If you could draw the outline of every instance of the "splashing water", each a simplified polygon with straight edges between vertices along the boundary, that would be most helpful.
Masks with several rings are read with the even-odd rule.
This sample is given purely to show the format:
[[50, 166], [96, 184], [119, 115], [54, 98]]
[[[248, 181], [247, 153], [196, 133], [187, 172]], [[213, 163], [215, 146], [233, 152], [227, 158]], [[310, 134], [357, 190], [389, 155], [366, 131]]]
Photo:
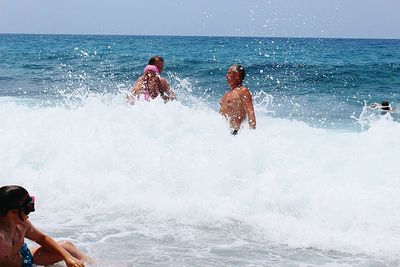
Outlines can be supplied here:
[[[83, 98], [81, 106], [31, 107], [12, 102], [3, 103], [0, 109], [0, 117], [3, 127], [0, 131], [2, 172], [0, 178], [3, 184], [22, 184], [38, 197], [37, 212], [30, 217], [40, 227], [58, 237], [71, 238], [101, 261], [99, 266], [118, 266], [131, 262], [137, 264], [159, 264], [165, 261], [169, 265], [182, 264], [178, 259], [197, 265], [212, 265], [214, 261], [242, 265], [273, 261], [267, 254], [272, 253], [288, 264], [301, 262], [296, 255], [309, 254], [306, 262], [336, 262], [336, 257], [345, 262], [374, 263], [380, 258], [397, 260], [399, 248], [398, 209], [400, 205], [397, 160], [399, 125], [393, 121], [381, 120], [362, 133], [338, 132], [311, 128], [304, 123], [260, 116], [258, 120], [259, 127], [255, 132], [244, 128], [238, 137], [230, 137], [226, 122], [212, 109], [186, 106], [177, 101], [166, 104], [158, 100], [129, 107], [123, 102], [123, 95], [95, 95]], [[319, 250], [338, 251], [332, 255]], [[109, 262], [112, 257], [121, 262]], [[124, 250], [117, 249], [123, 244]]]
[[[43, 36], [23, 37], [27, 44], [44, 42], [39, 61], [30, 45], [8, 45], [18, 43], [18, 37], [8, 37], [6, 42], [0, 42], [2, 63], [12, 66], [0, 74], [0, 160], [2, 169], [0, 180], [2, 184], [21, 184], [37, 197], [37, 211], [30, 216], [36, 226], [58, 239], [70, 239], [96, 259], [98, 266], [381, 266], [400, 264], [400, 252], [398, 159], [400, 128], [396, 112], [385, 117], [368, 108], [365, 101], [372, 102], [389, 95], [391, 103], [397, 103], [396, 78], [398, 45], [396, 41], [352, 40], [303, 40], [238, 38], [156, 37], [95, 37]], [[227, 87], [224, 77], [226, 69], [233, 62], [242, 62], [248, 74], [246, 84], [253, 94], [257, 119], [257, 130], [251, 131], [245, 123], [238, 136], [230, 136], [227, 123], [218, 113], [218, 101]], [[151, 53], [157, 54], [159, 47], [169, 48], [165, 73], [179, 99], [165, 105], [160, 99], [150, 102], [139, 102], [133, 106], [126, 105], [124, 98]], [[362, 51], [377, 58], [377, 62], [367, 62], [354, 51]], [[5, 53], [14, 47], [18, 47], [20, 53]], [[394, 54], [388, 59], [382, 52]], [[343, 55], [342, 46], [350, 48]]]

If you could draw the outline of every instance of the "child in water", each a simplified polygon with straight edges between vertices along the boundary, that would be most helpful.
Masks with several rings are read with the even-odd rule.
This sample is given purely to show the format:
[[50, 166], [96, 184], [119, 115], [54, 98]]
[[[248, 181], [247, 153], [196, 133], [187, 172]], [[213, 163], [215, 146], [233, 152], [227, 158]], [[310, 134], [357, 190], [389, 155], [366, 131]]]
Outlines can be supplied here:
[[[0, 188], [0, 267], [32, 267], [33, 264], [38, 265], [50, 265], [63, 260], [68, 267], [84, 267], [84, 262], [92, 262], [92, 258], [79, 251], [70, 241], [57, 242], [34, 227], [28, 218], [29, 213], [34, 212], [35, 196], [30, 196], [25, 188], [14, 185], [4, 186]], [[24, 243], [25, 238], [29, 239], [40, 245], [40, 246], [29, 249], [26, 243]]]

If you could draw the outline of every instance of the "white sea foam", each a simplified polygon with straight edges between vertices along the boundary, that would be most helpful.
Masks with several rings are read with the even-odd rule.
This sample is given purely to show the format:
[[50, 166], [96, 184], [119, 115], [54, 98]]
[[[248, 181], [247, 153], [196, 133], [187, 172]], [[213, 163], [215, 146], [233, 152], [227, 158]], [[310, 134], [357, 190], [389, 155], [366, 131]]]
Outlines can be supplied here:
[[[358, 133], [311, 128], [304, 123], [261, 116], [257, 117], [257, 131], [249, 131], [246, 126], [238, 136], [231, 136], [225, 122], [215, 110], [204, 107], [188, 107], [176, 101], [166, 104], [159, 100], [127, 107], [121, 95], [91, 96], [77, 107], [32, 107], [10, 101], [0, 104], [0, 159], [1, 165], [0, 184], [21, 184], [37, 197], [37, 212], [30, 217], [43, 228], [59, 237], [70, 237], [93, 250], [100, 244], [113, 239], [127, 242], [129, 235], [136, 231], [154, 237], [170, 229], [171, 224], [209, 227], [237, 222], [253, 229], [252, 233], [267, 241], [299, 248], [313, 247], [317, 249], [353, 253], [362, 253], [396, 260], [400, 259], [400, 193], [398, 155], [400, 148], [400, 124], [386, 119], [375, 121], [368, 130]], [[170, 234], [187, 240], [196, 239], [194, 232], [180, 230]], [[108, 251], [119, 248], [107, 247]]]

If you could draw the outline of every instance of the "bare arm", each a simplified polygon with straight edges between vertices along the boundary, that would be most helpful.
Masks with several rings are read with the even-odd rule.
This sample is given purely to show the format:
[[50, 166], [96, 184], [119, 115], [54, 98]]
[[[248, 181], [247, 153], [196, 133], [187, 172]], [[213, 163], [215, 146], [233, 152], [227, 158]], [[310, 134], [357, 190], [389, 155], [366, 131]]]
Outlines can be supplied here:
[[140, 93], [142, 89], [142, 77], [140, 77], [135, 83], [131, 89], [126, 97], [126, 101], [130, 104], [134, 104], [135, 99]]
[[256, 121], [253, 103], [252, 97], [250, 92], [245, 86], [241, 94], [241, 98], [248, 118], [249, 126], [253, 129], [257, 128], [256, 127]]
[[370, 105], [371, 110], [372, 109], [381, 108], [381, 104], [375, 103], [374, 103]]
[[46, 235], [34, 227], [29, 220], [27, 222], [28, 226], [27, 231], [25, 235], [25, 237], [35, 242], [45, 249], [51, 251], [60, 255], [65, 262], [68, 267], [84, 267], [84, 264], [82, 262], [75, 258], [69, 253], [59, 244], [56, 241], [50, 237]]
[[160, 77], [160, 84], [161, 90], [160, 90], [163, 94], [163, 99], [167, 101], [176, 99], [176, 95], [175, 94], [171, 89], [166, 79]]

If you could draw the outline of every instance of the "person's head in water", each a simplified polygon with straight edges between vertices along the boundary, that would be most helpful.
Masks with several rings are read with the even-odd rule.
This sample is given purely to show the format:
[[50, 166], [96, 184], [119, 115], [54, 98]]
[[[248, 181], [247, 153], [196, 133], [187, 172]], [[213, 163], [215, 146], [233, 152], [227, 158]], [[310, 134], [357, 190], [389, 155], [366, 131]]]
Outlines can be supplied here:
[[148, 63], [148, 65], [152, 65], [157, 66], [157, 67], [159, 71], [159, 73], [161, 73], [163, 69], [164, 60], [163, 57], [159, 56], [155, 56], [151, 57]]
[[226, 75], [227, 81], [228, 84], [232, 87], [241, 86], [246, 74], [244, 69], [243, 66], [242, 66], [238, 64], [233, 64], [229, 69]]
[[381, 109], [384, 110], [391, 110], [390, 105], [388, 101], [382, 101], [381, 105]]
[[18, 210], [18, 214], [21, 219], [23, 218], [19, 212], [24, 212], [26, 216], [31, 212], [35, 211], [34, 206], [34, 197], [29, 195], [28, 191], [21, 186], [13, 185], [5, 186], [0, 188], [0, 217], [5, 217], [10, 210]]

